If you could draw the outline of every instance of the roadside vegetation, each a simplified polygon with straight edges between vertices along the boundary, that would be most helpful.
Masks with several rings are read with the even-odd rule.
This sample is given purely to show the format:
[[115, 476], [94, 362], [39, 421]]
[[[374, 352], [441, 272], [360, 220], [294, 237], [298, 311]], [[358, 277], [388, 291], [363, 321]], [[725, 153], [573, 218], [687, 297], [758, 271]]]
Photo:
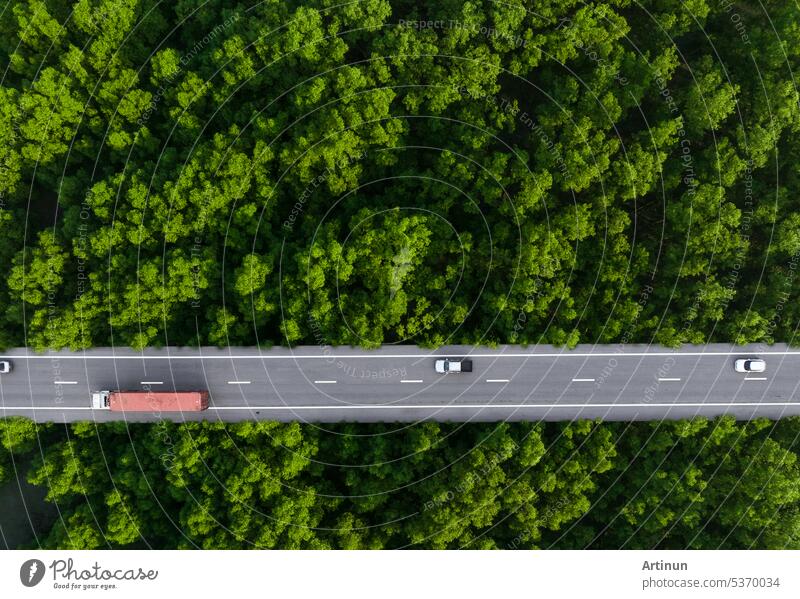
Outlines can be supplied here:
[[123, 423], [32, 426], [26, 419], [0, 419], [3, 446], [15, 451], [17, 461], [33, 458], [28, 480], [47, 489], [47, 499], [57, 504], [61, 516], [49, 532], [30, 545], [50, 548], [341, 548], [345, 549], [418, 548], [524, 549], [537, 548], [697, 548], [800, 548], [800, 473], [797, 419], [741, 423], [725, 418], [713, 421], [642, 423], [547, 423], [372, 425], [315, 426], [277, 423], [127, 425]]
[[[641, 343], [794, 342], [800, 315], [799, 97], [793, 74], [800, 72], [800, 8], [787, 1], [648, 0], [572, 1], [297, 1], [10, 0], [0, 14], [0, 247], [0, 346], [79, 349], [99, 346], [352, 344]], [[737, 423], [726, 419], [710, 422], [369, 426], [247, 425], [33, 425], [15, 420], [1, 421], [0, 480], [8, 475], [9, 450], [36, 457], [29, 477], [62, 506], [63, 517], [43, 542], [48, 547], [156, 546], [161, 547], [800, 547], [799, 421]]]

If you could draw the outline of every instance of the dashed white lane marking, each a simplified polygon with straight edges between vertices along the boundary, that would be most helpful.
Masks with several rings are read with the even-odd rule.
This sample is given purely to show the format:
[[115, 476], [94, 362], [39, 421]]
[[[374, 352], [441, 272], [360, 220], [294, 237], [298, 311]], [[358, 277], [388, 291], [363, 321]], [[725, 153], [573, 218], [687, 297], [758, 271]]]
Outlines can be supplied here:
[[400, 383], [423, 383], [423, 380], [419, 379], [414, 379], [416, 380], [401, 380]]
[[334, 384], [338, 382], [335, 380], [315, 380], [314, 383], [317, 384]]
[[489, 383], [506, 383], [510, 382], [509, 379], [486, 379], [486, 382]]
[[76, 381], [54, 381], [55, 386], [56, 385], [76, 385], [79, 383]]
[[572, 381], [575, 382], [595, 382], [595, 379], [593, 378], [573, 378]]
[[767, 379], [767, 377], [745, 377], [745, 379], [743, 380], [750, 381], [766, 381]]
[[658, 381], [661, 382], [677, 382], [682, 380], [679, 378], [658, 378]]
[[247, 385], [251, 384], [251, 381], [228, 381], [228, 384], [231, 385]]

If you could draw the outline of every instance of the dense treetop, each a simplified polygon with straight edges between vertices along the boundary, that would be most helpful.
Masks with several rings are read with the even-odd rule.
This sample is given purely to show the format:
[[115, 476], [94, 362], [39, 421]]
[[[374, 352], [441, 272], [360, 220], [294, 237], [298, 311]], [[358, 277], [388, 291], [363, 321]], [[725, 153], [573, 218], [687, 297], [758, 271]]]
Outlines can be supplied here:
[[45, 1], [11, 1], [0, 17], [0, 49], [4, 59], [0, 124], [2, 261], [11, 265], [0, 289], [2, 343], [77, 348], [101, 345], [314, 343], [376, 345], [382, 342], [642, 342], [792, 341], [798, 305], [785, 299], [797, 291], [800, 218], [797, 201], [798, 94], [791, 75], [798, 65], [797, 7], [793, 3], [651, 2], [455, 2], [353, 1], [253, 2]]
[[324, 429], [296, 423], [207, 423], [140, 425], [113, 424], [33, 425], [25, 419], [0, 419], [0, 463], [30, 464], [29, 481], [46, 488], [61, 515], [52, 528], [30, 544], [50, 548], [401, 548], [529, 549], [534, 548], [696, 548], [800, 548], [800, 469], [797, 418], [774, 423], [763, 420], [739, 424], [725, 417], [714, 422], [608, 423], [423, 424], [401, 428], [388, 425], [336, 425]]

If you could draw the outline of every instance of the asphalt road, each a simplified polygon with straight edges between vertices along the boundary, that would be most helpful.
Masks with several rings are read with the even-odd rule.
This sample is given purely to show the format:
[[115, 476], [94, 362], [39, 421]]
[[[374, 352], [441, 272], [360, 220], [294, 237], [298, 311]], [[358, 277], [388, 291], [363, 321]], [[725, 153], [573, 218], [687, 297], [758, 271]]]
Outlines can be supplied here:
[[[569, 420], [589, 417], [610, 420], [659, 420], [730, 414], [739, 419], [800, 415], [800, 350], [782, 346], [734, 346], [714, 344], [673, 349], [654, 346], [620, 345], [579, 346], [574, 348], [502, 346], [492, 349], [469, 346], [448, 346], [433, 351], [410, 346], [386, 346], [376, 350], [308, 346], [262, 350], [251, 348], [180, 348], [148, 349], [143, 353], [128, 349], [100, 348], [84, 352], [36, 354], [23, 349], [7, 350], [0, 358], [13, 361], [14, 372], [0, 376], [0, 416], [23, 415], [42, 421], [116, 420], [151, 422], [159, 420], [265, 420], [327, 422], [350, 421], [364, 422]], [[209, 410], [201, 413], [119, 413], [91, 409], [90, 392], [98, 390], [209, 390], [211, 398]], [[470, 373], [441, 375], [434, 372], [435, 357], [471, 357], [475, 369]], [[738, 357], [762, 356], [768, 364], [765, 373], [746, 375], [734, 372], [733, 361]]]

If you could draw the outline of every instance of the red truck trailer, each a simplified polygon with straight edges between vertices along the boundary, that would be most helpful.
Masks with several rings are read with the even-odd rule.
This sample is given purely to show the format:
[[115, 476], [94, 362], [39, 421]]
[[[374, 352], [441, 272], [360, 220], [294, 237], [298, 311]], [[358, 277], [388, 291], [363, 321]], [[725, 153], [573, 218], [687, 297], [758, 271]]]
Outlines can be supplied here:
[[138, 391], [100, 391], [92, 393], [92, 404], [94, 409], [108, 409], [112, 411], [129, 412], [174, 412], [201, 411], [207, 409], [209, 404], [209, 395], [207, 391], [172, 392]]

